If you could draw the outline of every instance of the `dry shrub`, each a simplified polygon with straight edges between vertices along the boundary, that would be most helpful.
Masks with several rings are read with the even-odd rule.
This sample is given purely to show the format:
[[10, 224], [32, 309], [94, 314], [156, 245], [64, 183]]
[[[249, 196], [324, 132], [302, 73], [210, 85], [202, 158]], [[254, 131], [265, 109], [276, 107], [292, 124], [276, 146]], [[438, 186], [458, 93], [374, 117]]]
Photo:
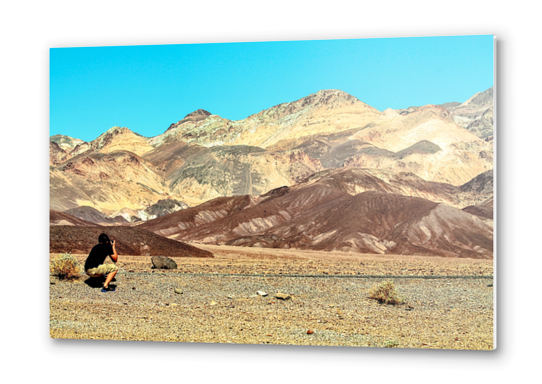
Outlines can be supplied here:
[[72, 253], [65, 253], [58, 256], [51, 262], [50, 269], [52, 275], [56, 276], [61, 279], [69, 279], [80, 278], [81, 268], [75, 257], [70, 254]]
[[399, 304], [404, 303], [404, 299], [400, 296], [396, 289], [395, 284], [391, 281], [384, 281], [379, 284], [375, 284], [369, 291], [369, 296], [372, 298], [377, 300], [382, 303], [389, 304]]

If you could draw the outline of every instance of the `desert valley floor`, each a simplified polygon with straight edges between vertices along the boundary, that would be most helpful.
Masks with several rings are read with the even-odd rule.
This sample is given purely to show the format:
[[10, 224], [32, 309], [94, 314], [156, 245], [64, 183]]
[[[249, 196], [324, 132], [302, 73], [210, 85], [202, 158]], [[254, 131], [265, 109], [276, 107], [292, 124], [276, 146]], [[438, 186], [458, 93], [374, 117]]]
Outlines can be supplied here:
[[[152, 270], [150, 256], [120, 256], [118, 264], [120, 271], [113, 283], [118, 289], [114, 292], [103, 293], [86, 275], [73, 282], [61, 281], [51, 275], [50, 284], [50, 336], [56, 339], [95, 339], [254, 344], [277, 344], [487, 350], [494, 349], [494, 311], [493, 260], [411, 256], [374, 255], [328, 252], [264, 249], [194, 244], [213, 253], [215, 258], [174, 258], [179, 268], [175, 270]], [[368, 297], [368, 289], [384, 280], [392, 280], [405, 301], [402, 305], [384, 305]], [[278, 292], [292, 297], [287, 300], [276, 298]], [[86, 255], [75, 255], [83, 263]], [[264, 291], [268, 296], [261, 296], [258, 291]]]

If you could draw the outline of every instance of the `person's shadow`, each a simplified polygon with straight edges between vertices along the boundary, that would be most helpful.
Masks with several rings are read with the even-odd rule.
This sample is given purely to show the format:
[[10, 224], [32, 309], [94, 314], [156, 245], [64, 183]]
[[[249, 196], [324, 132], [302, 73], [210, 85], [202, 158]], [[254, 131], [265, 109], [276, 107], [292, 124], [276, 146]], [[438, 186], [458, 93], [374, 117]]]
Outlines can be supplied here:
[[[105, 283], [106, 276], [102, 276], [100, 277], [88, 277], [84, 282], [86, 285], [92, 288], [102, 288], [104, 281]], [[117, 278], [113, 278], [112, 282], [115, 282]], [[110, 287], [115, 287], [116, 285], [111, 284]]]

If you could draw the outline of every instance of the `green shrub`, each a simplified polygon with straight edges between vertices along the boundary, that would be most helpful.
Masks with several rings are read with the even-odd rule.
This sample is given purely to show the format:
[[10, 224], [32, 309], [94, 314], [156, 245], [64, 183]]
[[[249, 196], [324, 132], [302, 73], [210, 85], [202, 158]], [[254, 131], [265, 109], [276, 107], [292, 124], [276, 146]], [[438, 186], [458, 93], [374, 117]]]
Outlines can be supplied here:
[[369, 291], [369, 296], [372, 298], [377, 300], [382, 303], [389, 304], [399, 304], [404, 303], [404, 299], [399, 295], [396, 289], [395, 284], [391, 281], [384, 281], [379, 284], [375, 284]]
[[399, 346], [399, 342], [395, 340], [389, 340], [385, 342], [384, 343], [384, 348], [394, 348]]
[[72, 253], [65, 253], [58, 256], [51, 262], [50, 269], [52, 275], [56, 276], [61, 279], [72, 279], [80, 277], [81, 268], [75, 257], [70, 254]]

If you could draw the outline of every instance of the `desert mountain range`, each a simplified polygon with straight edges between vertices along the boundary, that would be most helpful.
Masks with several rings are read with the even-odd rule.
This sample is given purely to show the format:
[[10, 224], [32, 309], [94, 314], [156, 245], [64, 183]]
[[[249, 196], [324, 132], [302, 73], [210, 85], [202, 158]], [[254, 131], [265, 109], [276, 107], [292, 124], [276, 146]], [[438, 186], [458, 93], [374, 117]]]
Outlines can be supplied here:
[[124, 127], [112, 127], [90, 143], [60, 135], [52, 136], [50, 143], [50, 190], [51, 224], [80, 225], [68, 217], [99, 225], [136, 225], [174, 240], [220, 244], [383, 253], [426, 254], [467, 257], [492, 257], [493, 231], [493, 91], [491, 87], [464, 102], [380, 111], [339, 90], [323, 90], [296, 101], [278, 105], [237, 121], [229, 120], [199, 109], [166, 128], [159, 136], [146, 138]]

